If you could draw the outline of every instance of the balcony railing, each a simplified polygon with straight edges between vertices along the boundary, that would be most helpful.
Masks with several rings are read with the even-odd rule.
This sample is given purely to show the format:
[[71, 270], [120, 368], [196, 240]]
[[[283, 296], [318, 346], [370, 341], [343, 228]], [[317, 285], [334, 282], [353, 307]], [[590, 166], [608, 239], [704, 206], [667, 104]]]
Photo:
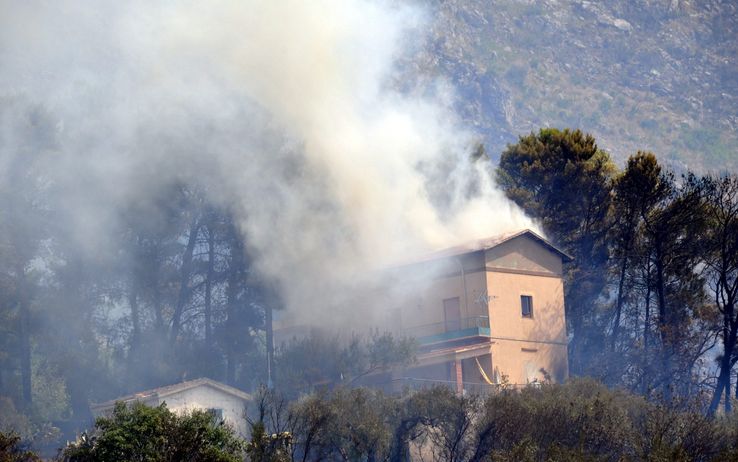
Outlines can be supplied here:
[[410, 337], [414, 337], [421, 345], [425, 345], [470, 337], [490, 337], [490, 325], [488, 316], [475, 316], [473, 317], [463, 318], [413, 327], [404, 330], [404, 334]]
[[447, 387], [455, 391], [459, 390], [460, 385], [464, 394], [486, 395], [507, 390], [521, 390], [527, 388], [540, 388], [542, 384], [538, 382], [523, 384], [491, 384], [476, 382], [463, 382], [459, 385], [456, 381], [427, 379], [408, 377], [402, 377], [390, 381], [387, 385], [387, 392], [400, 392], [406, 390], [422, 390], [442, 386]]

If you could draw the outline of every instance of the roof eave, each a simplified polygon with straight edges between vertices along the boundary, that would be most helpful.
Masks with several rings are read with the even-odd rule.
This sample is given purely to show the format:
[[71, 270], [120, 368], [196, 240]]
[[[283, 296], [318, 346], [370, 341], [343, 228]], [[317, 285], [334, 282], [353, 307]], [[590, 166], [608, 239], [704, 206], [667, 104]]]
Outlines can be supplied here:
[[145, 401], [153, 398], [162, 399], [168, 396], [194, 388], [203, 385], [209, 386], [222, 392], [239, 398], [245, 401], [249, 401], [252, 399], [251, 395], [236, 388], [215, 381], [207, 378], [202, 378], [150, 390], [139, 394], [129, 395], [101, 403], [93, 404], [89, 407], [93, 410], [102, 410], [111, 408], [118, 402], [122, 402], [127, 403], [137, 401]]
[[515, 238], [526, 234], [537, 240], [542, 244], [561, 256], [564, 263], [571, 263], [575, 259], [569, 254], [564, 251], [553, 244], [548, 240], [530, 229], [526, 229], [510, 237], [506, 241], [511, 240]]

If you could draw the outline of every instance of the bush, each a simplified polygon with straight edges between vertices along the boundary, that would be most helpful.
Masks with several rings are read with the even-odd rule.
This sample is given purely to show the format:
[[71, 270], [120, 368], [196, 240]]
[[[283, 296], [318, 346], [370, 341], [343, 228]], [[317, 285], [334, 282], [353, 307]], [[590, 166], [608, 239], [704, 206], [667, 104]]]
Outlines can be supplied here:
[[21, 443], [21, 439], [17, 434], [11, 433], [0, 432], [0, 462], [40, 462], [41, 460], [36, 454], [24, 448]]
[[517, 391], [504, 389], [487, 397], [459, 395], [449, 388], [442, 386], [391, 396], [367, 389], [337, 389], [330, 393], [314, 394], [288, 404], [271, 393], [259, 415], [277, 417], [267, 420], [267, 435], [287, 431], [293, 460], [374, 460], [403, 461], [410, 460], [467, 462], [496, 461], [713, 461], [737, 460], [736, 443], [738, 416], [720, 419], [709, 419], [697, 409], [690, 409], [682, 405], [654, 403], [624, 391], [612, 390], [593, 379], [576, 379], [562, 385], [546, 384]]
[[211, 413], [204, 411], [197, 411], [179, 416], [172, 412], [163, 404], [157, 407], [149, 407], [139, 402], [127, 407], [124, 403], [117, 403], [111, 416], [96, 419], [94, 431], [90, 434], [84, 434], [75, 442], [66, 447], [62, 453], [62, 459], [69, 462], [180, 461], [236, 462], [243, 460], [243, 441], [236, 437], [232, 429], [221, 421], [215, 421]]
[[4, 396], [0, 396], [0, 432], [16, 435], [24, 440], [31, 440], [33, 437], [33, 431], [32, 424], [29, 418], [22, 413], [17, 411], [11, 399]]

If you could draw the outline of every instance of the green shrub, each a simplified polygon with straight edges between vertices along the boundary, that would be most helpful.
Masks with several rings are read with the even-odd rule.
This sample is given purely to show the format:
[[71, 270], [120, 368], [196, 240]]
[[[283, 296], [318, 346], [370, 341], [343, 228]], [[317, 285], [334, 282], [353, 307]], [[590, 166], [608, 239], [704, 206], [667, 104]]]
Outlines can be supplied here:
[[6, 433], [0, 431], [0, 462], [40, 462], [41, 460], [36, 454], [23, 447], [20, 436], [14, 433]]
[[181, 461], [234, 462], [243, 460], [243, 441], [236, 437], [232, 429], [221, 421], [215, 421], [211, 413], [204, 411], [195, 411], [182, 415], [178, 415], [172, 412], [164, 404], [152, 408], [138, 402], [128, 407], [125, 403], [117, 403], [111, 416], [97, 419], [93, 433], [83, 435], [76, 442], [69, 445], [63, 450], [63, 460], [70, 462]]

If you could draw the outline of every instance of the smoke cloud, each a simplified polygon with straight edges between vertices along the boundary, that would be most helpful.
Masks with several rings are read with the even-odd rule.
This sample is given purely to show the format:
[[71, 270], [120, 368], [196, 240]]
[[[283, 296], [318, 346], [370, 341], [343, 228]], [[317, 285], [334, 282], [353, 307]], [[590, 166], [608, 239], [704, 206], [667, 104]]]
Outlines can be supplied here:
[[469, 162], [475, 135], [460, 125], [453, 111], [454, 89], [440, 80], [422, 87], [404, 80], [399, 91], [400, 61], [407, 65], [421, 49], [430, 17], [422, 8], [397, 2], [358, 0], [291, 0], [123, 2], [61, 1], [0, 2], [0, 113], [3, 130], [0, 140], [0, 167], [6, 167], [11, 154], [39, 137], [41, 128], [26, 135], [19, 129], [36, 110], [48, 115], [43, 129], [48, 140], [39, 175], [56, 188], [63, 221], [84, 257], [115, 258], [106, 245], [122, 209], [150, 198], [164, 184], [183, 180], [201, 185], [211, 200], [234, 211], [258, 270], [277, 285], [289, 310], [299, 312], [326, 305], [326, 297], [361, 283], [370, 269], [389, 265], [415, 253], [532, 225], [495, 187], [484, 164]]

